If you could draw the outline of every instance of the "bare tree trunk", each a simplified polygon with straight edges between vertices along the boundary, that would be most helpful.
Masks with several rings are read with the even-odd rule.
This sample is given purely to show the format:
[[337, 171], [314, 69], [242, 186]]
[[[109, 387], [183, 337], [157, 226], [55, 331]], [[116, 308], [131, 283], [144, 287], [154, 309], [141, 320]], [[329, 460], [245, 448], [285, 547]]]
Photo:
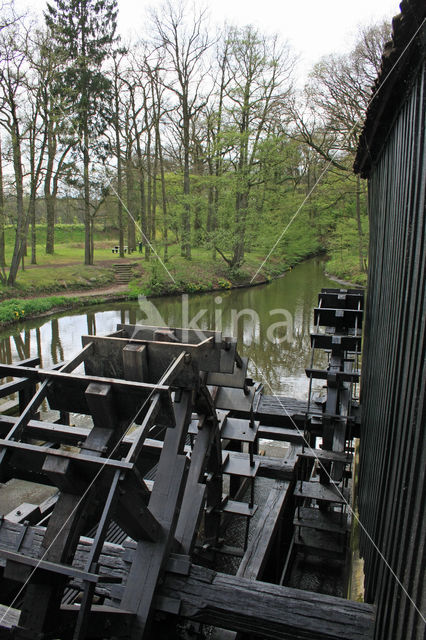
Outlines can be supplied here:
[[[151, 129], [148, 122], [148, 115], [145, 111], [145, 119], [147, 130], [146, 160], [147, 189], [146, 208], [146, 229], [145, 233], [148, 240], [150, 241], [152, 237], [151, 234], [151, 223], [152, 191], [152, 183], [151, 160]], [[145, 246], [145, 259], [149, 260], [150, 252], [150, 247], [148, 241]]]
[[182, 221], [181, 240], [181, 255], [187, 259], [191, 259], [191, 243], [190, 239], [191, 229], [191, 223], [190, 216], [191, 212], [189, 199], [190, 197], [190, 176], [189, 153], [189, 118], [187, 114], [188, 107], [184, 105], [183, 130], [184, 158], [183, 192], [184, 197], [183, 209], [181, 223]]
[[131, 250], [135, 250], [136, 246], [136, 234], [134, 216], [134, 183], [133, 166], [131, 160], [131, 150], [127, 153], [126, 170], [126, 180], [127, 202], [128, 215], [127, 217], [128, 233], [127, 242], [129, 251]]
[[2, 160], [1, 139], [0, 142], [0, 267], [6, 267], [5, 258], [5, 227], [4, 204], [3, 178], [3, 165]]
[[84, 182], [84, 214], [85, 236], [85, 259], [84, 263], [87, 265], [93, 265], [93, 259], [91, 231], [92, 227], [91, 223], [90, 204], [90, 185], [89, 162], [89, 151], [88, 147], [89, 143], [89, 138], [87, 118], [83, 126], [83, 158], [84, 172], [83, 176]]
[[47, 154], [47, 160], [44, 184], [44, 192], [46, 211], [46, 254], [54, 254], [54, 235], [55, 213], [54, 201], [51, 192], [51, 186], [53, 170], [53, 165], [56, 153], [56, 143], [53, 131], [53, 125], [50, 121], [47, 126], [48, 127]]
[[15, 178], [15, 183], [17, 207], [17, 225], [14, 248], [7, 283], [10, 287], [15, 284], [17, 273], [23, 252], [27, 229], [27, 226], [24, 213], [23, 190], [23, 178], [21, 148], [21, 141], [19, 129], [19, 123], [17, 118], [15, 105], [12, 105], [12, 112], [13, 122], [11, 134], [13, 157], [13, 163]]
[[116, 67], [114, 77], [114, 102], [115, 106], [114, 123], [116, 148], [117, 168], [117, 201], [118, 199], [117, 207], [119, 231], [119, 255], [122, 259], [124, 256], [124, 235], [123, 212], [123, 204], [122, 199], [123, 195], [122, 180], [122, 168], [121, 145], [119, 113], [119, 100], [117, 80], [117, 75], [118, 71]]
[[233, 255], [231, 262], [231, 266], [239, 267], [244, 260], [245, 250], [245, 240], [246, 222], [248, 206], [248, 192], [237, 193], [236, 200], [236, 211], [235, 220], [236, 224], [235, 231], [236, 237]]
[[157, 196], [157, 184], [158, 162], [158, 136], [156, 132], [155, 139], [155, 150], [153, 167], [152, 186], [152, 208], [150, 228], [151, 232], [151, 238], [154, 243], [156, 239], [156, 218]]
[[31, 194], [29, 205], [29, 215], [31, 223], [31, 264], [37, 264], [36, 253], [36, 243], [37, 239], [36, 224], [36, 213], [35, 200]]

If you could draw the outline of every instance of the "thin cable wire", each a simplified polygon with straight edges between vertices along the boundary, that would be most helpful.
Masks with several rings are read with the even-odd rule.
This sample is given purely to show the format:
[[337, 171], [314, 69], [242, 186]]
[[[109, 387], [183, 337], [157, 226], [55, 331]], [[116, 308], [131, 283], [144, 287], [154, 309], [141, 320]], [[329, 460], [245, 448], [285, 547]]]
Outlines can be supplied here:
[[[339, 150], [334, 151], [336, 152], [330, 154], [331, 156], [317, 180], [301, 204], [284, 229], [251, 279], [249, 283], [252, 283], [259, 273], [287, 231], [317, 187], [337, 156]], [[392, 67], [380, 85], [370, 98], [369, 105], [373, 101], [383, 88], [391, 76], [396, 67], [423, 26], [426, 22], [426, 19], [424, 19]], [[361, 118], [359, 118], [344, 138], [344, 143], [347, 141], [361, 122]]]
[[[344, 495], [337, 486], [333, 484], [336, 490], [346, 505], [351, 515], [357, 522], [380, 557], [412, 605], [425, 623], [426, 621], [425, 617], [415, 603], [397, 575], [367, 530], [362, 523], [359, 517], [354, 511]], [[274, 392], [270, 384], [264, 374], [263, 370], [252, 360], [258, 374], [259, 372], [263, 383], [267, 385], [271, 391], [274, 398], [277, 400], [297, 432], [303, 440], [305, 447], [314, 454], [316, 462], [332, 483], [333, 481], [329, 473], [317, 456], [315, 455], [315, 451], [306, 439], [304, 434], [299, 428], [287, 410], [285, 406], [281, 401], [279, 396]]]
[[[8, 606], [0, 620], [0, 625], [19, 598], [28, 584], [37, 569], [66, 526], [90, 491], [101, 474], [121, 444], [126, 435], [127, 435], [133, 424], [133, 421], [127, 429], [104, 462], [82, 495], [80, 499], [72, 510], [43, 554], [38, 560], [37, 564], [35, 566], [9, 606]], [[157, 391], [160, 385], [156, 384], [139, 411], [138, 414], [143, 410], [148, 402]], [[163, 379], [171, 369], [174, 364], [175, 360], [172, 361], [165, 370], [160, 379]]]

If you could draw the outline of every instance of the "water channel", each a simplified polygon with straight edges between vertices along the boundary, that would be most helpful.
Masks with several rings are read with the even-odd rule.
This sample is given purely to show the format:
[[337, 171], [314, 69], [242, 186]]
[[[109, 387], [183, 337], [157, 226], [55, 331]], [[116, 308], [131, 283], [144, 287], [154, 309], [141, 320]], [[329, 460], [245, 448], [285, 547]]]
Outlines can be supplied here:
[[310, 332], [313, 328], [313, 308], [317, 303], [317, 295], [322, 287], [338, 286], [324, 274], [324, 260], [314, 258], [301, 264], [280, 278], [266, 285], [185, 296], [177, 296], [108, 304], [26, 321], [0, 333], [0, 362], [9, 363], [39, 355], [43, 367], [48, 368], [60, 361], [70, 359], [81, 347], [81, 334], [105, 335], [114, 331], [118, 323], [134, 323], [164, 326], [197, 326], [201, 329], [222, 330], [224, 335], [238, 336], [239, 354], [250, 358], [249, 376], [264, 383], [267, 395], [272, 392], [301, 399], [306, 398], [308, 382], [304, 371], [310, 360]]

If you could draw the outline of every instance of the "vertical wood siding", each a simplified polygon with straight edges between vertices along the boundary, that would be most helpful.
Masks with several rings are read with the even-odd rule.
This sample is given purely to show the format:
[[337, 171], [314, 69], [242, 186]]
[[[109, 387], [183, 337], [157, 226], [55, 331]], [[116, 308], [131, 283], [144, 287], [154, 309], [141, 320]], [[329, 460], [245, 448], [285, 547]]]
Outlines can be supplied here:
[[[410, 597], [425, 616], [425, 473], [426, 463], [425, 440], [425, 400], [424, 396], [425, 366], [425, 194], [426, 172], [425, 121], [425, 68], [423, 64], [409, 95], [392, 128], [384, 148], [371, 174], [369, 183], [370, 237], [369, 277], [363, 358], [362, 403], [363, 414], [361, 436], [359, 494], [360, 519], [367, 532], [361, 534], [361, 550], [365, 561], [366, 583], [366, 600], [377, 605], [375, 640], [419, 640], [424, 637], [425, 626]], [[370, 536], [402, 584], [403, 589], [373, 546]]]

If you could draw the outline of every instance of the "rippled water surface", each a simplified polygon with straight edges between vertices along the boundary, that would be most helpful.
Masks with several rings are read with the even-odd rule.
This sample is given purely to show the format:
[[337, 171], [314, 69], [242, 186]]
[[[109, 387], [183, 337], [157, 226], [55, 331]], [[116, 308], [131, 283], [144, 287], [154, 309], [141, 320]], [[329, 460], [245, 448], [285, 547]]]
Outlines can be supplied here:
[[283, 277], [265, 285], [251, 288], [228, 290], [197, 295], [167, 297], [135, 302], [114, 303], [51, 316], [24, 322], [0, 334], [0, 361], [8, 363], [38, 355], [44, 368], [63, 360], [68, 359], [81, 348], [81, 334], [103, 335], [114, 331], [118, 323], [140, 323], [180, 327], [187, 326], [191, 321], [203, 329], [222, 330], [225, 335], [234, 335], [238, 336], [240, 356], [249, 356], [251, 360], [249, 375], [265, 384], [265, 393], [274, 392], [300, 398], [306, 397], [308, 385], [304, 370], [310, 360], [310, 345], [309, 334], [313, 327], [313, 308], [317, 302], [317, 295], [321, 287], [337, 285], [324, 275], [323, 261], [314, 258], [301, 264]]

